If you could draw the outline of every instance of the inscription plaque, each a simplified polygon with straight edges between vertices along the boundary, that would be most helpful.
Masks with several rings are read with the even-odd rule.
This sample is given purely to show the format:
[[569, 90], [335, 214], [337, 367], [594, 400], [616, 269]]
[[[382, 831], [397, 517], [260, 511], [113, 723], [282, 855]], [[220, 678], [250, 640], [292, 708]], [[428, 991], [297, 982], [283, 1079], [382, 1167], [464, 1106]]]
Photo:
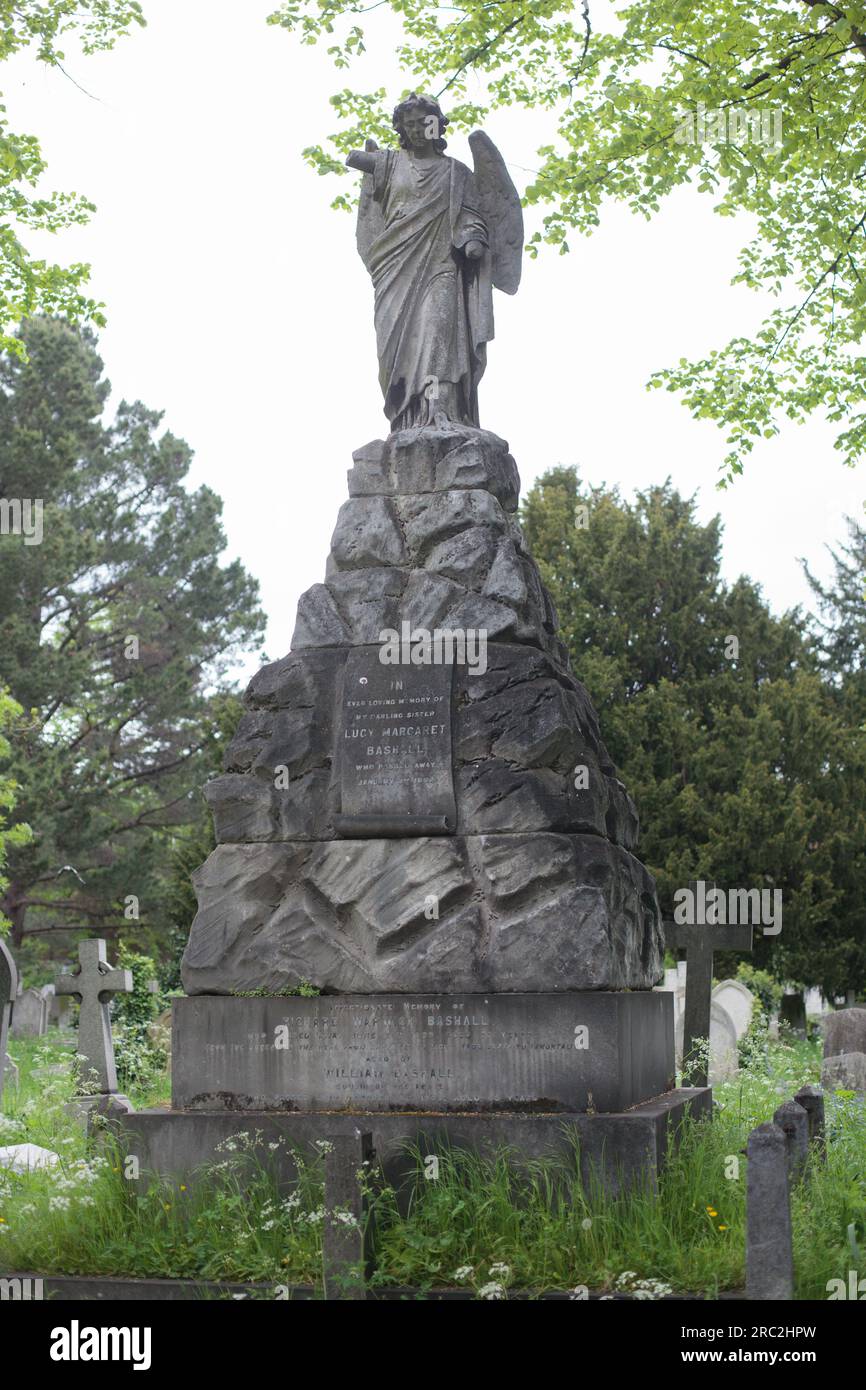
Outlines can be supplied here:
[[341, 790], [341, 814], [334, 819], [339, 834], [352, 837], [409, 836], [453, 833], [456, 827], [456, 805], [453, 781], [451, 720], [453, 665], [383, 665], [377, 647], [351, 650], [344, 669], [342, 705], [337, 734]]
[[395, 995], [242, 998], [197, 996], [174, 1000], [172, 1091], [174, 1108], [384, 1112], [396, 1110], [445, 1111], [621, 1111], [670, 1090], [674, 1083], [673, 996], [659, 992], [596, 992], [577, 994]]

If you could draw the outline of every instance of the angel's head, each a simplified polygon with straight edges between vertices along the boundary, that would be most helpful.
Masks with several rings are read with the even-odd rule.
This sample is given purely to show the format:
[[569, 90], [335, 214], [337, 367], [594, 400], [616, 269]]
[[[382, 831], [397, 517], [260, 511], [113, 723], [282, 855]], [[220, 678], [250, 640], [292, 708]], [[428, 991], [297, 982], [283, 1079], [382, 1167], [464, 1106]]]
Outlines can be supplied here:
[[399, 135], [401, 148], [421, 150], [431, 147], [438, 153], [442, 153], [447, 146], [443, 134], [448, 122], [439, 105], [434, 99], [414, 92], [394, 108], [392, 123]]

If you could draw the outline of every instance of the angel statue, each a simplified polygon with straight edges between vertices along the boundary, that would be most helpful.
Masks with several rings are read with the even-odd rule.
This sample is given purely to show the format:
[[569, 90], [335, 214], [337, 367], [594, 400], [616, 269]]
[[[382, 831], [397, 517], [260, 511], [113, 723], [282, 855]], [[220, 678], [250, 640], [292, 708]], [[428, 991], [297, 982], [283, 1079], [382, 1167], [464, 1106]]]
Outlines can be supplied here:
[[486, 366], [486, 345], [493, 337], [492, 285], [511, 295], [519, 288], [524, 226], [519, 197], [497, 148], [481, 130], [469, 136], [475, 172], [444, 154], [447, 119], [434, 99], [413, 93], [393, 110], [393, 124], [400, 137], [400, 148], [384, 150], [368, 139], [364, 151], [353, 151], [345, 162], [364, 173], [357, 224], [357, 247], [374, 284], [377, 345], [385, 413], [394, 431], [413, 426], [453, 423], [479, 427], [477, 389]]

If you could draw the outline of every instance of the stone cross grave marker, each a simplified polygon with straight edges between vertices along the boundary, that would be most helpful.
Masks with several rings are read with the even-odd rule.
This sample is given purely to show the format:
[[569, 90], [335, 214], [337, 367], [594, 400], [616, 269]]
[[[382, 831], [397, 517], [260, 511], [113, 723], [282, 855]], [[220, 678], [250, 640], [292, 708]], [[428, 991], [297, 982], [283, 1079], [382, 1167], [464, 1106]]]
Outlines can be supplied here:
[[2, 1101], [4, 1077], [7, 1064], [7, 1055], [6, 1051], [11, 1008], [17, 994], [18, 982], [17, 969], [13, 958], [2, 939], [0, 939], [0, 1101]]
[[112, 993], [133, 991], [132, 972], [127, 969], [113, 969], [107, 964], [105, 940], [90, 938], [79, 942], [80, 969], [76, 975], [60, 975], [56, 982], [56, 994], [78, 996], [80, 1003], [78, 1039], [78, 1053], [87, 1060], [84, 1064], [85, 1076], [95, 1072], [100, 1094], [109, 1094], [118, 1091], [109, 1009], [109, 997]]
[[[671, 950], [685, 948], [687, 956], [687, 966], [683, 1042], [683, 1068], [690, 1067], [690, 1084], [702, 1087], [708, 1085], [708, 1061], [695, 1059], [694, 1053], [696, 1039], [709, 1039], [712, 995], [713, 955], [716, 950], [752, 951], [753, 942], [753, 925], [729, 925], [705, 922], [681, 923], [666, 919], [664, 923], [666, 947]], [[705, 903], [706, 884], [692, 880], [688, 885], [695, 903]]]

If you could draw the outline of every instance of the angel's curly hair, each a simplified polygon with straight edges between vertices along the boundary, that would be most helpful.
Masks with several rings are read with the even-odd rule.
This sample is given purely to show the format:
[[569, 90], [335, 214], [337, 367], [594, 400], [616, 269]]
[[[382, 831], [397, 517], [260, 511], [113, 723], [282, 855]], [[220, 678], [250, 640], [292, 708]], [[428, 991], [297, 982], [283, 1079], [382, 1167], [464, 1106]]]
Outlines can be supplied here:
[[438, 103], [435, 99], [413, 92], [395, 107], [392, 116], [392, 125], [399, 135], [401, 148], [409, 148], [402, 126], [403, 120], [410, 110], [419, 109], [427, 115], [436, 117], [440, 134], [432, 143], [435, 150], [440, 153], [446, 148], [447, 143], [442, 135], [449, 122], [448, 118], [444, 115]]

